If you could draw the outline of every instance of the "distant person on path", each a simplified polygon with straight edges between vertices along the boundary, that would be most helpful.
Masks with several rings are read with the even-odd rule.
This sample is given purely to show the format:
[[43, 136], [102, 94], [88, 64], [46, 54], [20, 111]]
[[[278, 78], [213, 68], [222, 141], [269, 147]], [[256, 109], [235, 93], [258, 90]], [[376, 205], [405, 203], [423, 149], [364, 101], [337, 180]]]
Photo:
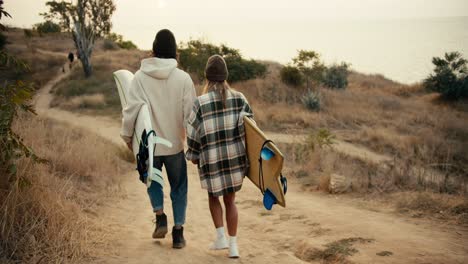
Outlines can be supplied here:
[[[130, 149], [132, 148], [132, 137], [137, 116], [142, 105], [147, 104], [151, 114], [152, 125], [157, 135], [172, 142], [173, 148], [168, 148], [161, 145], [157, 145], [153, 166], [161, 170], [164, 165], [171, 188], [170, 194], [174, 219], [174, 226], [172, 230], [173, 248], [182, 248], [186, 245], [183, 233], [183, 226], [185, 221], [187, 202], [187, 168], [184, 156], [185, 127], [196, 96], [194, 85], [188, 73], [177, 68], [177, 47], [175, 38], [171, 31], [165, 29], [158, 32], [153, 43], [153, 57], [142, 60], [140, 69], [136, 72], [129, 91], [128, 105], [124, 108], [123, 113], [121, 136], [125, 141]], [[162, 186], [154, 180], [147, 190], [153, 210], [156, 215], [156, 227], [151, 237], [157, 239], [164, 238], [168, 231], [167, 215], [164, 213], [163, 202], [164, 195]]]
[[72, 67], [72, 65], [74, 61], [74, 54], [73, 52], [69, 52], [68, 56], [69, 64], [69, 69], [73, 68]]
[[[209, 58], [205, 69], [206, 83], [203, 94], [195, 101], [193, 109], [188, 121], [187, 130], [187, 137], [188, 149], [186, 153], [186, 158], [197, 164], [202, 188], [207, 190], [209, 206], [216, 232], [216, 239], [210, 249], [216, 250], [229, 248], [229, 257], [234, 258], [240, 257], [237, 245], [237, 237], [238, 215], [235, 203], [235, 193], [241, 189], [244, 176], [248, 166], [245, 145], [245, 134], [243, 120], [243, 116], [253, 116], [252, 110], [243, 94], [230, 88], [227, 82], [228, 72], [224, 59], [217, 54]], [[222, 195], [226, 211], [226, 219], [229, 237], [229, 243], [225, 236], [223, 220], [223, 210], [219, 199]]]

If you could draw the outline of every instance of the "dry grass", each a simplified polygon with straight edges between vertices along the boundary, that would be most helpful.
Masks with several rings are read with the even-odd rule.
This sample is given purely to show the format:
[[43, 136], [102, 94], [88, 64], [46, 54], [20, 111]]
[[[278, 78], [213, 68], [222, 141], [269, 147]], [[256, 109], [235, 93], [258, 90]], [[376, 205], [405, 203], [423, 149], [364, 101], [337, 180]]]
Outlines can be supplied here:
[[352, 263], [347, 260], [347, 256], [351, 256], [358, 252], [360, 252], [353, 245], [357, 243], [364, 244], [370, 243], [374, 241], [373, 239], [366, 239], [359, 237], [353, 237], [351, 238], [347, 238], [332, 242], [325, 245], [324, 249], [319, 249], [311, 247], [304, 243], [298, 246], [295, 253], [295, 256], [302, 260], [309, 262], [316, 261], [320, 261], [323, 263], [331, 264], [332, 263]]
[[468, 225], [468, 201], [465, 197], [429, 192], [403, 192], [396, 195], [391, 195], [389, 199], [394, 199], [396, 203], [395, 205], [397, 212], [409, 213], [416, 217], [425, 216], [438, 218], [444, 220], [454, 220], [459, 224]]
[[[65, 109], [73, 110], [80, 109], [88, 109], [86, 108], [100, 109], [106, 107], [106, 100], [104, 95], [100, 93], [96, 93], [98, 94], [87, 95], [77, 96], [72, 97], [68, 100], [66, 100], [62, 103], [60, 103], [60, 106]], [[57, 104], [57, 100], [54, 102]], [[57, 105], [52, 105], [52, 106], [56, 106]]]
[[237, 89], [243, 92], [247, 97], [252, 105], [257, 122], [263, 129], [271, 130], [295, 132], [299, 131], [308, 133], [319, 128], [325, 128], [337, 134], [340, 138], [353, 143], [367, 147], [376, 152], [424, 166], [442, 170], [450, 173], [457, 177], [461, 177], [468, 174], [468, 115], [461, 102], [455, 106], [439, 103], [434, 99], [434, 95], [424, 95], [421, 85], [417, 84], [409, 86], [400, 84], [387, 79], [380, 75], [367, 75], [356, 73], [352, 73], [349, 79], [349, 87], [343, 91], [332, 90], [323, 88], [319, 90], [322, 97], [322, 111], [318, 113], [310, 112], [301, 104], [299, 99], [304, 90], [286, 86], [280, 82], [278, 75], [280, 65], [269, 63], [269, 75], [264, 79], [251, 80], [232, 85]]
[[49, 34], [45, 34], [42, 38], [37, 34], [33, 34], [33, 37], [29, 39], [25, 37], [24, 30], [19, 28], [10, 28], [6, 33], [9, 42], [13, 43], [16, 47], [18, 45], [31, 47], [37, 49], [41, 49], [56, 52], [63, 53], [65, 60], [68, 52], [76, 50], [71, 36], [67, 33], [63, 33], [55, 34], [57, 33]]
[[10, 261], [25, 263], [54, 263], [77, 262], [90, 255], [94, 254], [97, 247], [102, 248], [106, 242], [106, 234], [96, 217], [101, 204], [121, 193], [120, 184], [120, 175], [123, 170], [129, 170], [129, 165], [121, 161], [117, 154], [117, 147], [103, 139], [80, 130], [44, 119], [22, 117], [15, 121], [15, 130], [24, 138], [26, 145], [31, 146], [38, 155], [49, 160], [49, 164], [36, 164], [27, 159], [18, 160], [18, 174], [10, 189], [0, 192], [0, 253]]

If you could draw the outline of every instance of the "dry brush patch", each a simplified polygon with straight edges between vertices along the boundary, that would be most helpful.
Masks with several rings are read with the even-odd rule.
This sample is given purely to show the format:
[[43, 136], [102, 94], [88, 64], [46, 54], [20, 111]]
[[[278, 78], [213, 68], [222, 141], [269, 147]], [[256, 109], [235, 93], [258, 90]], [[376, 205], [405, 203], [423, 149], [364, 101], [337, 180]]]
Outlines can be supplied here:
[[326, 244], [323, 249], [314, 248], [305, 243], [300, 244], [297, 248], [295, 252], [295, 256], [302, 260], [309, 262], [318, 261], [329, 264], [334, 263], [352, 263], [346, 259], [359, 251], [353, 246], [357, 243], [362, 244], [366, 244], [370, 243], [374, 241], [373, 239], [366, 239], [359, 237], [352, 237], [339, 240]]
[[[353, 192], [344, 197], [357, 198], [365, 204], [370, 210], [381, 210], [383, 206], [394, 212], [412, 216], [423, 216], [427, 218], [435, 218], [452, 221], [450, 223], [466, 225], [468, 221], [468, 201], [459, 182], [444, 183], [440, 186], [434, 186], [421, 179], [430, 176], [423, 168], [417, 169], [413, 162], [408, 161], [405, 165], [399, 164], [377, 164], [348, 156], [334, 151], [333, 146], [312, 149], [310, 145], [304, 144], [290, 144], [280, 143], [279, 146], [286, 158], [284, 173], [303, 186], [303, 190], [310, 191], [318, 190], [333, 194], [335, 190], [331, 185], [331, 179], [345, 178], [346, 192]], [[453, 190], [447, 190], [448, 186]]]
[[94, 113], [116, 116], [118, 116], [121, 110], [121, 106], [112, 72], [122, 69], [126, 69], [135, 72], [139, 67], [141, 59], [148, 55], [146, 52], [134, 50], [119, 50], [117, 51], [110, 51], [98, 52], [92, 57], [93, 69], [93, 75], [88, 78], [84, 77], [81, 65], [76, 64], [72, 71], [71, 75], [54, 87], [53, 91], [56, 95], [51, 105], [63, 108], [67, 110]]
[[39, 118], [30, 118], [22, 116], [15, 123], [15, 129], [24, 139], [26, 144], [32, 147], [38, 155], [49, 160], [49, 164], [37, 164], [25, 158], [18, 161], [18, 173], [10, 189], [1, 191], [0, 216], [0, 255], [11, 262], [32, 263], [52, 263], [77, 262], [87, 257], [98, 254], [98, 250], [104, 248], [107, 243], [108, 231], [98, 219], [100, 205], [122, 194], [120, 186], [121, 173], [130, 170], [128, 163], [121, 161], [117, 154], [117, 147], [102, 138], [62, 124]]

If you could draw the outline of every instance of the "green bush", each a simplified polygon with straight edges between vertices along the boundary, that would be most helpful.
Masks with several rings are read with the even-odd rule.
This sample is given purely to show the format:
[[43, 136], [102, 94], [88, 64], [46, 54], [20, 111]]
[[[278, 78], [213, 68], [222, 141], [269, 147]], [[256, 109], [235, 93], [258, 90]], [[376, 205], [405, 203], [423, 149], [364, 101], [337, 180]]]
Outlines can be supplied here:
[[[115, 49], [118, 47], [112, 47], [116, 45], [119, 47], [123, 49], [132, 50], [130, 49], [135, 49], [138, 47], [131, 41], [125, 41], [123, 40], [123, 36], [115, 33], [111, 33], [107, 35], [107, 36], [104, 43], [104, 49], [113, 50], [111, 49]], [[111, 42], [115, 44], [115, 45], [110, 44]], [[106, 45], [106, 41], [108, 42]], [[106, 47], [107, 45], [107, 49]]]
[[267, 66], [254, 60], [247, 60], [242, 57], [239, 50], [228, 47], [224, 45], [217, 46], [209, 43], [205, 43], [199, 40], [192, 40], [186, 43], [182, 43], [179, 48], [179, 61], [182, 68], [187, 71], [196, 74], [200, 79], [204, 79], [204, 71], [208, 58], [213, 55], [216, 54], [223, 56], [226, 61], [229, 73], [228, 81], [234, 82], [257, 78], [258, 77], [265, 77]]
[[1, 50], [6, 46], [7, 42], [7, 38], [4, 34], [0, 32], [0, 50]]
[[51, 21], [44, 21], [46, 22], [39, 23], [34, 26], [34, 29], [41, 35], [49, 33], [57, 33], [61, 32], [61, 28], [60, 25], [55, 23]]
[[328, 68], [323, 62], [319, 53], [308, 50], [299, 50], [297, 56], [292, 59], [291, 65], [286, 66], [280, 71], [282, 81], [287, 84], [295, 86], [301, 86], [305, 81], [307, 90], [319, 86], [323, 83], [326, 87], [341, 89], [347, 87], [349, 71], [348, 72], [349, 65], [345, 63], [342, 63], [338, 65], [333, 65]]
[[427, 90], [440, 93], [444, 99], [451, 100], [457, 100], [463, 98], [468, 98], [468, 79], [467, 60], [465, 60], [459, 52], [452, 52], [450, 53], [445, 53], [444, 58], [435, 57], [431, 60], [435, 67], [434, 72], [429, 77], [424, 80], [423, 85]]
[[321, 102], [320, 95], [318, 92], [308, 91], [301, 99], [302, 102], [305, 107], [309, 110], [318, 112], [319, 111], [320, 111], [321, 106]]
[[116, 44], [118, 44], [120, 48], [129, 50], [133, 49], [137, 49], [137, 46], [131, 41], [122, 41], [118, 43]]
[[348, 83], [348, 79], [349, 71], [348, 72], [349, 65], [345, 63], [343, 63], [339, 65], [337, 64], [333, 65], [327, 68], [324, 73], [323, 82], [324, 85], [330, 88], [339, 89], [343, 89], [347, 87]]
[[284, 66], [280, 71], [280, 75], [282, 82], [283, 82], [289, 85], [296, 86], [300, 86], [304, 83], [304, 79], [299, 69], [295, 67], [291, 66]]

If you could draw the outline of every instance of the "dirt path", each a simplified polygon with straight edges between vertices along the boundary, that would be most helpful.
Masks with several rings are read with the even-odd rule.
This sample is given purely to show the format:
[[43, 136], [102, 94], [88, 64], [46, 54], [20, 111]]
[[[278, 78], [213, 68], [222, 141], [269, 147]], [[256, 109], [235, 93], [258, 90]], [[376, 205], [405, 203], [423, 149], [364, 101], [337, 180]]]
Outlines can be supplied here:
[[[260, 192], [246, 179], [237, 201], [240, 215], [239, 240], [241, 258], [237, 260], [227, 260], [225, 251], [211, 252], [207, 248], [215, 234], [207, 203], [207, 195], [200, 187], [195, 167], [189, 164], [189, 191], [186, 230], [187, 247], [181, 250], [172, 250], [170, 234], [163, 240], [151, 240], [151, 234], [154, 227], [152, 221], [153, 217], [144, 185], [137, 181], [137, 172], [129, 172], [123, 183], [126, 193], [126, 197], [104, 207], [101, 214], [102, 219], [108, 224], [110, 232], [114, 232], [115, 240], [112, 244], [113, 249], [104, 253], [93, 262], [98, 263], [266, 263], [270, 264], [301, 263], [320, 263], [320, 259], [314, 259], [314, 249], [323, 249], [325, 244], [347, 238], [374, 239], [368, 243], [357, 243], [353, 246], [359, 251], [347, 259], [357, 263], [466, 263], [468, 252], [467, 230], [459, 227], [436, 225], [429, 221], [407, 219], [390, 214], [362, 209], [339, 197], [302, 191], [299, 184], [291, 181], [287, 198], [288, 208], [275, 207], [271, 213], [262, 208]], [[67, 75], [60, 73], [57, 78], [49, 83], [41, 90], [36, 99], [37, 111], [42, 115], [88, 129], [121, 145], [118, 122], [105, 118], [80, 115], [57, 109], [50, 109], [49, 104], [52, 98], [49, 92], [54, 85]], [[172, 219], [171, 208], [166, 189], [165, 206], [171, 225]], [[394, 255], [382, 257], [375, 254], [382, 251], [391, 251]]]
[[[370, 161], [377, 164], [379, 163], [391, 161], [392, 157], [376, 153], [369, 150], [369, 149], [351, 144], [344, 141], [334, 139], [332, 147], [335, 151], [349, 156], [364, 160]], [[268, 137], [272, 139], [274, 142], [289, 143], [298, 143], [302, 144], [306, 141], [307, 135], [301, 134], [297, 135], [281, 134], [282, 133], [267, 132]]]

